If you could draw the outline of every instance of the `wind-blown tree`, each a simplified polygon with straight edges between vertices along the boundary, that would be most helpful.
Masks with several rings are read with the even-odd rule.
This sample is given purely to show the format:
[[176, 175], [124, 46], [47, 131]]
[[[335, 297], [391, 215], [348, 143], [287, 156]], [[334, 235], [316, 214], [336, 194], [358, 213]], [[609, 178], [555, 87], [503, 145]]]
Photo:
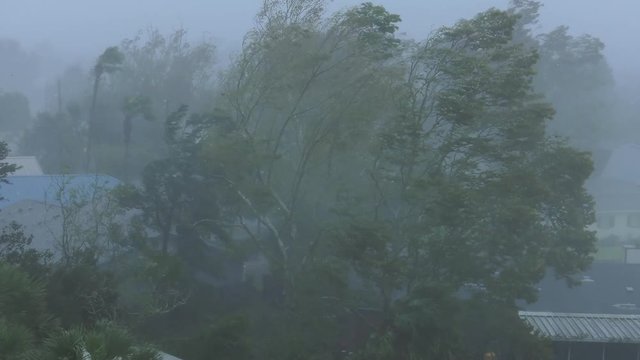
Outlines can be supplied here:
[[[329, 220], [333, 218], [334, 197], [340, 196], [347, 182], [360, 180], [360, 174], [344, 172], [344, 168], [356, 169], [360, 167], [378, 118], [392, 106], [388, 89], [399, 69], [394, 58], [401, 42], [393, 37], [399, 17], [369, 3], [322, 20], [323, 1], [273, 2], [265, 3], [258, 27], [246, 38], [244, 50], [227, 76], [220, 105], [231, 114], [230, 120], [215, 125], [202, 152], [209, 177], [215, 180], [218, 188], [226, 190], [219, 203], [225, 213], [234, 214], [223, 217], [245, 244], [250, 244], [256, 253], [267, 259], [271, 274], [265, 290], [273, 302], [284, 308], [262, 310], [270, 315], [253, 319], [259, 323], [282, 323], [280, 331], [261, 332], [255, 351], [277, 358], [330, 353], [333, 349], [325, 343], [338, 343], [340, 323], [344, 318], [346, 284], [343, 277], [347, 268], [327, 255], [331, 251], [319, 245], [324, 242]], [[314, 324], [315, 332], [304, 331], [310, 323]]]
[[4, 93], [0, 92], [0, 129], [4, 132], [18, 132], [27, 128], [31, 122], [31, 118], [29, 102], [26, 96], [20, 93]]
[[[6, 142], [0, 141], [0, 185], [7, 182], [7, 177], [17, 170], [17, 165], [5, 162], [6, 158], [9, 154], [9, 150], [8, 146]], [[0, 196], [0, 202], [4, 198]]]
[[208, 244], [227, 237], [218, 221], [217, 190], [213, 181], [202, 176], [202, 163], [200, 155], [201, 141], [205, 136], [215, 117], [208, 115], [188, 114], [188, 107], [184, 106], [170, 115], [165, 122], [165, 140], [169, 150], [166, 157], [150, 162], [143, 170], [140, 186], [128, 185], [116, 190], [122, 207], [140, 211], [132, 220], [138, 227], [135, 236], [137, 241], [132, 245], [145, 256], [148, 263], [145, 279], [152, 283], [145, 294], [152, 294], [146, 311], [157, 313], [167, 313], [187, 300], [196, 276], [212, 276], [220, 266], [217, 260], [225, 260], [213, 257], [213, 247]]
[[[503, 304], [504, 311], [515, 311], [515, 300], [534, 301], [535, 287], [549, 266], [567, 280], [590, 264], [595, 236], [585, 228], [593, 222], [593, 203], [582, 186], [592, 170], [589, 156], [545, 135], [546, 122], [552, 118], [554, 110], [533, 92], [532, 84], [537, 56], [535, 52], [512, 42], [517, 17], [493, 9], [437, 32], [434, 36], [410, 50], [406, 82], [396, 92], [398, 106], [394, 114], [385, 120], [368, 174], [371, 180], [369, 191], [365, 186], [353, 187], [350, 195], [359, 206], [343, 205], [344, 213], [352, 219], [338, 231], [338, 246], [354, 266], [354, 270], [377, 289], [385, 329], [393, 340], [392, 352], [397, 359], [418, 356], [444, 356], [471, 349], [457, 348], [448, 343], [451, 339], [438, 330], [425, 337], [419, 329], [432, 326], [430, 317], [405, 317], [406, 305], [422, 303], [426, 306], [443, 306], [468, 284], [480, 290], [475, 294], [488, 303]], [[507, 353], [509, 341], [502, 340], [502, 350]]]
[[4, 70], [0, 74], [0, 82], [2, 85], [2, 91], [12, 92], [24, 94], [28, 97], [32, 98], [37, 95], [39, 90], [37, 86], [38, 78], [42, 73], [42, 62], [43, 56], [31, 49], [27, 49], [19, 42], [13, 39], [4, 38], [0, 38], [0, 68]]
[[[538, 58], [535, 51], [514, 42], [515, 14], [493, 10], [439, 31], [422, 43], [402, 44], [393, 36], [399, 18], [372, 4], [365, 4], [322, 21], [322, 1], [276, 1], [265, 3], [257, 29], [248, 36], [244, 51], [227, 77], [223, 98], [232, 116], [228, 124], [212, 129], [204, 155], [211, 176], [232, 195], [225, 208], [237, 212], [235, 225], [267, 260], [277, 289], [277, 302], [287, 310], [280, 319], [293, 332], [287, 335], [289, 355], [302, 350], [323, 353], [322, 345], [300, 334], [306, 323], [316, 324], [315, 337], [336, 341], [337, 324], [327, 320], [341, 318], [361, 307], [378, 308], [377, 344], [388, 338], [389, 348], [373, 352], [380, 358], [402, 358], [472, 354], [480, 349], [457, 346], [454, 335], [461, 329], [440, 324], [431, 308], [455, 316], [448, 303], [462, 302], [456, 294], [472, 285], [483, 304], [514, 313], [516, 299], [534, 300], [535, 286], [550, 266], [566, 280], [590, 264], [594, 236], [584, 228], [593, 222], [592, 202], [582, 187], [592, 168], [589, 156], [545, 135], [545, 127], [555, 112], [531, 87]], [[503, 337], [503, 352], [514, 351]], [[348, 282], [350, 273], [358, 280]]]
[[93, 86], [90, 111], [89, 110], [89, 115], [87, 141], [85, 165], [85, 173], [89, 170], [90, 164], [93, 156], [92, 151], [93, 143], [96, 135], [94, 130], [96, 118], [96, 107], [98, 96], [99, 87], [104, 75], [112, 74], [121, 69], [121, 66], [124, 60], [124, 56], [117, 47], [109, 47], [99, 56], [93, 69]]
[[[296, 219], [299, 209], [320, 200], [315, 192], [307, 193], [304, 186], [315, 185], [331, 176], [333, 161], [347, 153], [354, 135], [366, 136], [367, 127], [377, 111], [384, 112], [385, 82], [394, 68], [385, 65], [400, 43], [392, 35], [400, 18], [370, 4], [335, 16], [321, 23], [322, 1], [268, 2], [261, 14], [262, 24], [247, 38], [247, 44], [234, 69], [229, 73], [223, 101], [227, 103], [233, 117], [231, 123], [217, 128], [210, 139], [207, 156], [211, 171], [236, 193], [247, 211], [245, 215], [263, 224], [275, 245], [266, 256], [275, 258], [288, 280], [292, 280], [288, 262], [303, 258], [305, 245], [297, 240]], [[249, 165], [238, 173], [232, 162], [219, 156], [231, 152], [237, 154], [239, 163]], [[253, 192], [257, 198], [251, 199], [247, 192]]]
[[[123, 40], [118, 49], [124, 56], [118, 72], [110, 76], [110, 86], [101, 91], [100, 111], [96, 116], [96, 132], [102, 134], [99, 143], [94, 149], [96, 165], [105, 172], [118, 176], [139, 178], [140, 173], [130, 174], [122, 167], [123, 128], [118, 126], [112, 119], [121, 117], [123, 113], [122, 98], [137, 99], [124, 111], [125, 115], [138, 112], [143, 117], [165, 118], [184, 104], [195, 110], [208, 110], [208, 102], [213, 90], [213, 71], [215, 48], [211, 42], [205, 41], [193, 43], [188, 40], [186, 31], [182, 30], [166, 35], [161, 34], [156, 29], [145, 33], [141, 33], [132, 38]], [[167, 149], [163, 140], [163, 122], [139, 122], [139, 133], [145, 135], [127, 143], [134, 149], [129, 154], [129, 169], [142, 169], [147, 163], [163, 156]]]
[[603, 53], [604, 43], [598, 39], [588, 35], [575, 36], [569, 35], [567, 27], [560, 27], [548, 33], [540, 35], [538, 74], [535, 79], [535, 88], [547, 97], [557, 111], [555, 118], [549, 125], [549, 131], [569, 138], [571, 143], [583, 150], [596, 150], [610, 142], [616, 123], [613, 115], [614, 99], [614, 82], [611, 70]]
[[589, 35], [571, 36], [568, 26], [561, 26], [547, 33], [536, 33], [534, 27], [538, 22], [540, 2], [532, 0], [512, 0], [510, 11], [519, 17], [514, 41], [536, 49], [539, 55], [534, 82], [534, 89], [543, 94], [556, 110], [553, 120], [548, 123], [548, 131], [553, 134], [567, 137], [571, 144], [583, 150], [597, 151], [604, 147], [610, 146], [619, 124], [615, 115], [615, 85], [611, 69], [603, 53], [605, 45], [600, 39]]
[[[89, 77], [93, 80], [91, 84], [86, 83], [87, 76], [82, 69], [75, 67], [68, 69], [61, 78], [59, 88], [51, 87], [49, 97], [62, 101], [63, 115], [57, 114], [60, 110], [59, 105], [53, 105], [48, 115], [39, 115], [40, 119], [34, 128], [29, 131], [23, 142], [30, 146], [21, 146], [21, 152], [30, 155], [37, 152], [44, 167], [59, 169], [58, 163], [50, 167], [45, 157], [53, 157], [62, 147], [39, 133], [57, 125], [49, 123], [43, 124], [45, 117], [65, 116], [72, 120], [73, 136], [87, 137], [86, 118], [90, 119], [92, 145], [84, 144], [80, 146], [89, 148], [89, 161], [94, 169], [120, 178], [139, 179], [141, 169], [149, 162], [163, 157], [167, 150], [163, 138], [163, 122], [148, 121], [136, 123], [136, 131], [131, 133], [128, 170], [123, 167], [123, 122], [117, 120], [123, 118], [123, 99], [149, 99], [144, 112], [157, 118], [165, 118], [182, 105], [187, 105], [194, 111], [209, 111], [214, 90], [215, 47], [209, 40], [190, 41], [184, 29], [165, 35], [153, 29], [122, 41], [118, 48], [119, 56], [113, 51], [107, 51], [99, 58]], [[87, 162], [87, 149], [82, 149], [77, 153], [64, 154], [71, 171], [85, 171]], [[72, 149], [77, 142], [60, 141]], [[67, 126], [67, 121], [59, 123], [61, 127]], [[82, 120], [78, 125], [75, 120], [79, 116]], [[108, 78], [108, 86], [103, 85]]]
[[80, 172], [83, 168], [85, 159], [83, 152], [85, 145], [81, 139], [85, 138], [86, 133], [82, 128], [83, 120], [77, 106], [69, 106], [69, 111], [53, 115], [47, 112], [39, 113], [34, 120], [33, 126], [25, 131], [18, 144], [18, 153], [25, 155], [36, 156], [45, 173], [69, 173]]
[[[213, 83], [215, 59], [215, 45], [206, 39], [196, 42], [189, 41], [187, 31], [181, 28], [170, 34], [162, 34], [157, 30], [142, 32], [131, 38], [123, 40], [120, 47], [126, 58], [122, 70], [114, 80], [114, 96], [122, 96], [118, 93], [140, 94], [150, 99], [153, 112], [163, 119], [183, 105], [187, 105], [194, 111], [210, 110], [209, 103], [213, 87]], [[162, 131], [162, 123], [158, 128]]]

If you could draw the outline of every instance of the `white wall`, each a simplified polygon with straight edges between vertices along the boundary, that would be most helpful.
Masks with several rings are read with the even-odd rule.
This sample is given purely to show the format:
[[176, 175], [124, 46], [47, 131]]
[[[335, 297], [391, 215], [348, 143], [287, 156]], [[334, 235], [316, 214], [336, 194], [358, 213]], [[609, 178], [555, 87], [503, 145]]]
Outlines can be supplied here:
[[[626, 241], [636, 239], [640, 239], [640, 226], [630, 226], [629, 224], [630, 216], [632, 225], [633, 225], [633, 217], [637, 217], [640, 216], [640, 212], [606, 212], [606, 213], [597, 213], [598, 223], [591, 228], [596, 231], [599, 239], [605, 239], [613, 236], [617, 237], [622, 241]], [[610, 221], [614, 222], [612, 224], [608, 222]]]

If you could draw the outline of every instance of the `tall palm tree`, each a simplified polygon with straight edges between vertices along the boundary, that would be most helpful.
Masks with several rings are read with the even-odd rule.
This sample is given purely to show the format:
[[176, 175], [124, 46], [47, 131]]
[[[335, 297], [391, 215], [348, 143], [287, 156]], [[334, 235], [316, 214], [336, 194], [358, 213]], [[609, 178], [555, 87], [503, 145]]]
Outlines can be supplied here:
[[85, 172], [89, 171], [92, 155], [92, 148], [95, 135], [94, 132], [97, 99], [100, 83], [105, 74], [111, 74], [119, 71], [124, 60], [124, 56], [117, 47], [108, 47], [98, 58], [93, 70], [94, 79], [91, 106], [90, 111], [87, 141], [85, 165]]

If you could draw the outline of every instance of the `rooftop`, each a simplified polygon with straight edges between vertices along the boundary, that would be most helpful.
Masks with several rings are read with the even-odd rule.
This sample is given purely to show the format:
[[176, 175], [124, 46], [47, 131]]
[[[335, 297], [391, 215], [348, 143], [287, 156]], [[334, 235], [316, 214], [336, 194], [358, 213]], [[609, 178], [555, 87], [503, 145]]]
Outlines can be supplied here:
[[605, 313], [609, 314], [640, 315], [640, 264], [632, 264], [601, 262], [594, 262], [590, 268], [576, 277], [582, 283], [578, 286], [568, 287], [565, 281], [556, 277], [554, 271], [549, 271], [545, 277], [539, 284], [538, 300], [530, 304], [520, 304], [524, 310], [566, 313]]
[[68, 196], [74, 193], [89, 193], [100, 188], [112, 188], [116, 186], [120, 183], [117, 179], [106, 175], [42, 175], [38, 176], [7, 176], [8, 184], [0, 184], [0, 195], [4, 198], [0, 203], [0, 209], [16, 203], [27, 200], [43, 202], [54, 202], [58, 194], [63, 192]]
[[518, 313], [520, 318], [531, 326], [533, 330], [542, 336], [557, 341], [612, 343], [627, 343], [640, 344], [640, 315], [608, 314], [572, 313], [534, 312], [522, 311]]
[[43, 175], [43, 172], [39, 163], [35, 156], [8, 156], [4, 161], [10, 164], [18, 165], [18, 169], [11, 175], [22, 176], [26, 176]]

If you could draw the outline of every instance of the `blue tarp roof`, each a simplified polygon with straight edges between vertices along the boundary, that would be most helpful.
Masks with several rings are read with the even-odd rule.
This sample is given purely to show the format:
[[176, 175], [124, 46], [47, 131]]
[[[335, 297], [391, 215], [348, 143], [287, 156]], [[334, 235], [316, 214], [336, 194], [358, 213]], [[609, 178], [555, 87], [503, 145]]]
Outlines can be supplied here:
[[29, 200], [55, 203], [56, 197], [62, 188], [66, 194], [74, 191], [87, 193], [93, 189], [100, 188], [111, 189], [120, 184], [119, 180], [113, 177], [106, 175], [44, 175], [40, 176], [7, 176], [8, 184], [0, 184], [0, 195], [4, 198], [0, 203], [0, 208], [25, 200]]

